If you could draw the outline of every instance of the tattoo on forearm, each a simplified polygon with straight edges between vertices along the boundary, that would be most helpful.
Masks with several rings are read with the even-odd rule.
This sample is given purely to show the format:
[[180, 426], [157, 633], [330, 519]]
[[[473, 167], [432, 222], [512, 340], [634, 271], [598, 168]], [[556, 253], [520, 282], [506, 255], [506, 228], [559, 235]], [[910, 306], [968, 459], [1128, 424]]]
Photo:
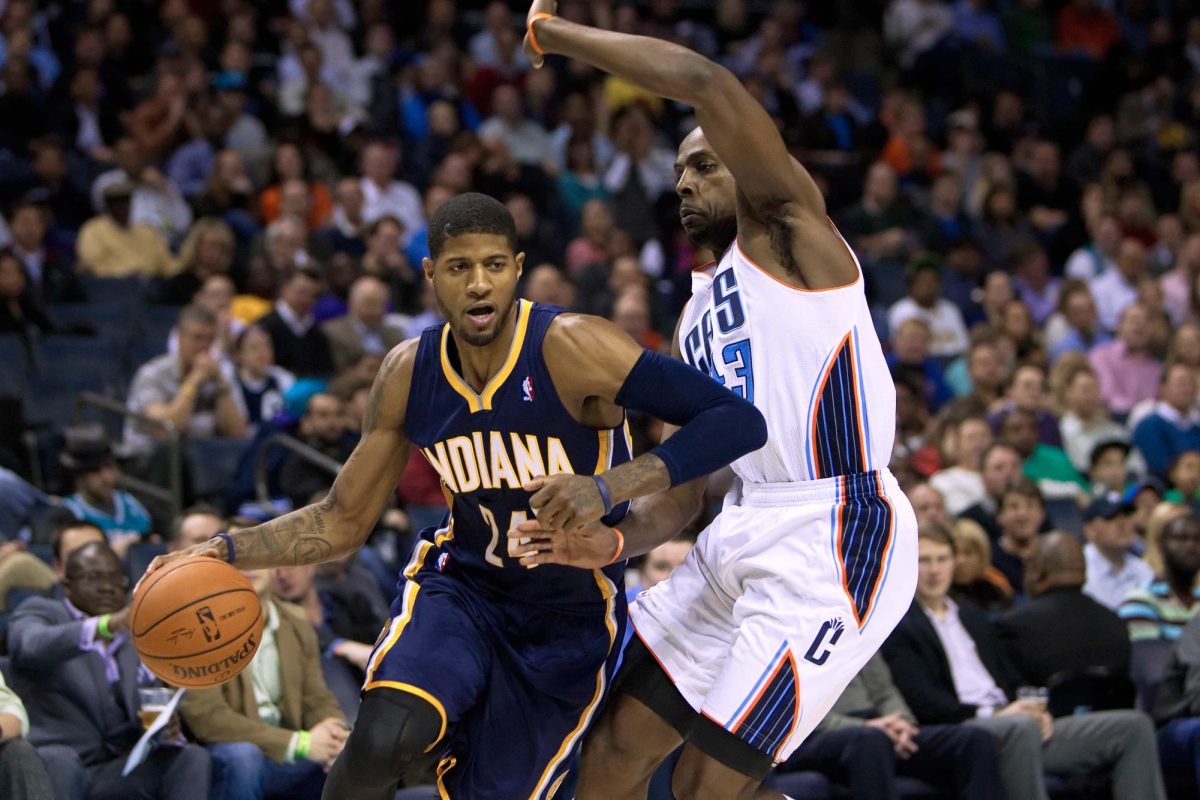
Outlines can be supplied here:
[[646, 453], [630, 462], [619, 466], [605, 473], [604, 477], [614, 501], [622, 501], [670, 488], [670, 475], [663, 461], [651, 453]]
[[334, 544], [330, 539], [333, 522], [326, 517], [333, 510], [337, 495], [333, 491], [319, 504], [298, 510], [258, 526], [234, 533], [238, 564], [252, 568], [276, 566], [291, 566], [323, 563], [335, 556]]

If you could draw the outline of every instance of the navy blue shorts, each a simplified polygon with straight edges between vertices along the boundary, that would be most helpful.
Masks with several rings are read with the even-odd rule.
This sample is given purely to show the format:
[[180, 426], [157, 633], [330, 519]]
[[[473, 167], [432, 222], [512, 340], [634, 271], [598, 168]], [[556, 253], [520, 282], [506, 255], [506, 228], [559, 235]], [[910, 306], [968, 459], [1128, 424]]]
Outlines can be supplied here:
[[442, 797], [476, 800], [551, 800], [560, 789], [575, 785], [571, 773], [582, 738], [598, 712], [616, 662], [625, 622], [625, 593], [597, 572], [597, 579], [608, 599], [605, 611], [594, 614], [571, 614], [493, 599], [452, 573], [440, 571], [438, 547], [421, 541], [405, 574], [404, 589], [393, 605], [391, 622], [382, 632], [367, 666], [364, 692], [383, 687], [409, 692], [429, 701], [442, 715], [443, 733], [438, 747], [445, 750], [437, 772]]

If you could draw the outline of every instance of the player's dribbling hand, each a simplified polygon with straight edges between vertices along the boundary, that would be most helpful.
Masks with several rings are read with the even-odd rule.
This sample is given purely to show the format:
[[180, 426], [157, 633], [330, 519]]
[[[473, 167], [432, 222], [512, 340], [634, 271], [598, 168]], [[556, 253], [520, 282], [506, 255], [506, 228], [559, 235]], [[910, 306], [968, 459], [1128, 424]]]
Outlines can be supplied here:
[[560, 529], [545, 528], [539, 520], [533, 519], [522, 523], [508, 532], [508, 550], [510, 557], [517, 558], [523, 566], [532, 567], [542, 564], [557, 564], [587, 569], [603, 568], [612, 562], [620, 541], [613, 529], [600, 523], [593, 523], [568, 533]]
[[592, 477], [569, 474], [561, 474], [533, 479], [523, 485], [522, 489], [533, 493], [529, 503], [538, 520], [546, 529], [560, 529], [570, 531], [599, 520], [605, 513], [604, 502], [596, 482]]
[[149, 576], [159, 569], [175, 561], [183, 558], [202, 557], [222, 558], [221, 553], [210, 544], [206, 542], [181, 550], [157, 556], [152, 560], [134, 588], [134, 594], [136, 595], [142, 584]]
[[535, 0], [531, 4], [527, 17], [526, 35], [523, 42], [523, 49], [534, 68], [540, 68], [544, 62], [544, 57], [536, 52], [533, 47], [529, 34], [529, 24], [535, 14], [543, 13], [556, 14], [557, 10], [557, 0]]

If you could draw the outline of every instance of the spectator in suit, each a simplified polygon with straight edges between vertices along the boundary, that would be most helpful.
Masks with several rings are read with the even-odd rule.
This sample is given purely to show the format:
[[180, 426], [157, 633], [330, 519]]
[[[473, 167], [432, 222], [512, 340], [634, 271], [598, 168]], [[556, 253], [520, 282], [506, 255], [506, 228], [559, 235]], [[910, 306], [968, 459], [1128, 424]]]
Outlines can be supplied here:
[[327, 376], [333, 369], [328, 340], [317, 325], [312, 312], [321, 291], [322, 276], [315, 268], [294, 267], [285, 275], [274, 310], [257, 322], [271, 336], [277, 364], [299, 377]]
[[44, 334], [55, 332], [56, 328], [38, 295], [30, 285], [21, 263], [11, 251], [0, 251], [0, 335], [16, 334], [22, 339], [27, 352], [31, 352], [36, 339]]
[[20, 698], [6, 685], [3, 674], [0, 674], [0, 795], [17, 800], [55, 800], [52, 786], [44, 764], [35, 749], [27, 740], [30, 729], [28, 714]]
[[[1162, 565], [1156, 571], [1156, 579], [1146, 586], [1130, 592], [1118, 609], [1118, 615], [1126, 622], [1131, 640], [1164, 639], [1173, 641], [1178, 639], [1183, 627], [1200, 609], [1200, 591], [1197, 587], [1197, 576], [1200, 572], [1200, 517], [1180, 510], [1158, 530], [1153, 516], [1148, 526], [1147, 561], [1153, 566], [1156, 561]], [[1165, 504], [1167, 513], [1171, 513], [1171, 506]]]
[[[1048, 686], [1052, 677], [1061, 673], [1076, 672], [1091, 667], [1105, 667], [1114, 675], [1124, 676], [1129, 674], [1130, 647], [1125, 627], [1115, 613], [1084, 593], [1085, 569], [1084, 553], [1077, 539], [1061, 532], [1053, 532], [1040, 539], [1026, 569], [1026, 588], [1031, 601], [1006, 613], [996, 627], [1007, 656], [1026, 685]], [[1062, 620], [1070, 620], [1070, 625], [1063, 625]]]
[[1197, 383], [1195, 370], [1186, 364], [1178, 363], [1169, 367], [1163, 374], [1158, 400], [1151, 413], [1140, 420], [1133, 431], [1133, 443], [1144, 459], [1149, 472], [1164, 478], [1172, 462], [1183, 452], [1200, 449], [1200, 414], [1196, 413]]
[[267, 797], [282, 800], [316, 800], [321, 796], [326, 770], [339, 755], [349, 732], [341, 709], [324, 684], [320, 663], [320, 651], [315, 632], [301, 609], [272, 601], [270, 593], [271, 571], [261, 570], [248, 573], [262, 603], [267, 620], [260, 646], [249, 666], [233, 679], [217, 687], [190, 690], [179, 703], [182, 717], [199, 742], [207, 745], [213, 760], [215, 796], [233, 800], [259, 800]]
[[1131, 515], [1133, 510], [1133, 504], [1100, 496], [1089, 505], [1084, 514], [1084, 532], [1087, 542], [1083, 550], [1087, 578], [1082, 592], [1114, 612], [1130, 592], [1147, 586], [1154, 578], [1153, 570], [1139, 557], [1133, 554], [1130, 549], [1136, 536]]
[[329, 346], [335, 373], [340, 373], [354, 365], [366, 353], [383, 356], [404, 339], [403, 331], [387, 324], [386, 317], [389, 294], [387, 286], [380, 279], [370, 276], [364, 276], [357, 279], [351, 287], [349, 295], [348, 314], [324, 323], [322, 329]]
[[[347, 431], [343, 402], [332, 394], [318, 393], [309, 398], [304, 417], [300, 421], [299, 430], [301, 441], [341, 464], [345, 461], [357, 443], [357, 438]], [[333, 477], [325, 470], [290, 453], [283, 463], [280, 474], [280, 485], [297, 508], [307, 504], [309, 499], [315, 492], [328, 487]]]
[[[168, 353], [151, 360], [139, 368], [130, 387], [127, 406], [131, 410], [174, 425], [177, 430], [192, 437], [221, 436], [239, 438], [246, 436], [248, 426], [232, 394], [232, 368], [210, 355], [217, 333], [217, 320], [209, 310], [193, 305], [181, 310], [178, 325], [178, 353]], [[155, 429], [127, 419], [123, 446], [129, 455], [148, 456], [153, 452]]]
[[895, 777], [902, 776], [914, 777], [943, 788], [961, 800], [1004, 800], [1004, 789], [999, 779], [996, 742], [988, 732], [972, 726], [953, 724], [920, 726], [895, 685], [884, 658], [877, 652], [850, 683], [820, 724], [780, 769], [784, 771], [816, 770], [847, 786], [854, 798], [899, 798]]
[[1012, 700], [1021, 678], [1003, 654], [998, 637], [983, 612], [967, 604], [957, 604], [948, 595], [954, 568], [954, 540], [941, 526], [926, 525], [919, 529], [919, 572], [916, 599], [882, 649], [897, 685], [920, 725], [966, 723], [983, 727], [997, 737], [1000, 750], [1000, 771], [1009, 798], [1046, 800], [1043, 771], [1069, 774], [1103, 772], [1110, 775], [1115, 800], [1162, 800], [1166, 796], [1156, 761], [1154, 731], [1149, 719], [1134, 712], [1107, 712], [1052, 719], [1041, 705], [1028, 700]]
[[140, 666], [129, 635], [128, 583], [123, 564], [106, 542], [88, 543], [66, 557], [63, 599], [31, 597], [14, 613], [9, 630], [9, 645], [14, 671], [14, 689], [25, 699], [31, 720], [30, 739], [47, 765], [57, 799], [66, 800], [107, 797], [153, 797], [168, 800], [207, 800], [211, 761], [201, 747], [163, 743], [152, 749], [147, 759], [127, 777], [120, 776], [128, 754], [142, 733], [136, 691]]
[[30, 284], [39, 298], [48, 303], [82, 301], [84, 296], [75, 273], [72, 254], [65, 253], [47, 241], [49, 211], [44, 205], [30, 201], [23, 201], [15, 205], [9, 217], [12, 236], [11, 252], [21, 262]]

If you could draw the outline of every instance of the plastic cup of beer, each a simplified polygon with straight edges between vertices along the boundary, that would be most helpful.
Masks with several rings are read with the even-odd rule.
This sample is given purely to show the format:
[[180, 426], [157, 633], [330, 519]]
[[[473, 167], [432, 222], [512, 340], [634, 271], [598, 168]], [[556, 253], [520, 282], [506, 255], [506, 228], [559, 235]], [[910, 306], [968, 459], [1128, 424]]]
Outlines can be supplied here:
[[1046, 710], [1048, 703], [1048, 691], [1046, 687], [1020, 686], [1017, 691], [1017, 699], [1031, 702], [1037, 704], [1043, 711]]
[[163, 687], [138, 688], [139, 707], [138, 714], [143, 730], [147, 730], [165, 709], [171, 700], [172, 694], [171, 689]]

